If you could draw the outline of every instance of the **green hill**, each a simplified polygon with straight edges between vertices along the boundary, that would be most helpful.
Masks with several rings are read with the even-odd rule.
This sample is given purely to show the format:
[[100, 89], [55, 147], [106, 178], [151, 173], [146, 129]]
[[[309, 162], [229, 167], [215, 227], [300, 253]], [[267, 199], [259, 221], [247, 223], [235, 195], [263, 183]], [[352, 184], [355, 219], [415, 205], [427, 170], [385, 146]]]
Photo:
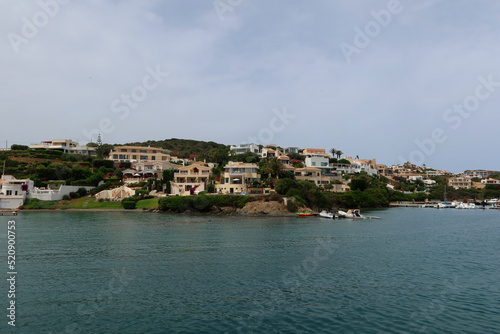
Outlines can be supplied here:
[[124, 145], [141, 146], [146, 146], [159, 147], [171, 151], [173, 155], [176, 155], [182, 158], [187, 158], [191, 155], [194, 155], [202, 157], [206, 157], [209, 153], [214, 152], [220, 150], [229, 150], [229, 146], [222, 144], [216, 143], [212, 141], [207, 142], [188, 139], [183, 139], [171, 138], [173, 139], [157, 140], [150, 140], [143, 142], [138, 142], [128, 143]]

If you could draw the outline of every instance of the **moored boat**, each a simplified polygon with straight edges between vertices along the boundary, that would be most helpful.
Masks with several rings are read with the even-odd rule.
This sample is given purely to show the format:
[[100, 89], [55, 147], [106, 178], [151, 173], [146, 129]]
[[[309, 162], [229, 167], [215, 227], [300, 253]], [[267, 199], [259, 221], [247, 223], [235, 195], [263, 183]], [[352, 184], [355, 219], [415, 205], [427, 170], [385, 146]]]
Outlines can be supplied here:
[[313, 213], [304, 212], [300, 212], [295, 214], [299, 217], [313, 216]]
[[335, 219], [336, 218], [334, 214], [325, 210], [324, 210], [318, 214], [320, 215], [318, 216], [325, 218], [331, 219]]

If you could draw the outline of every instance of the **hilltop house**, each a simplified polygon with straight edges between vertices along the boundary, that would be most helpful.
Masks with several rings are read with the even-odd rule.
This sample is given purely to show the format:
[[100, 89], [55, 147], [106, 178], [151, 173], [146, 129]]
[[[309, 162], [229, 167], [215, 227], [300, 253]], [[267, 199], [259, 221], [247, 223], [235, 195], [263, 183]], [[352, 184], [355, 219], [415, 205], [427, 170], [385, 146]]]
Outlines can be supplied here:
[[472, 181], [470, 177], [453, 177], [448, 179], [448, 184], [455, 189], [471, 189], [472, 187]]
[[259, 173], [259, 168], [257, 164], [244, 163], [238, 162], [229, 162], [224, 168], [224, 172], [221, 179], [221, 183], [216, 185], [216, 191], [223, 194], [230, 193], [230, 194], [237, 193], [247, 193], [249, 188], [253, 182], [260, 182], [261, 176]]
[[328, 154], [327, 154], [325, 150], [325, 149], [307, 148], [303, 150], [302, 154], [306, 156], [321, 156], [329, 158], [332, 156]]
[[298, 154], [300, 150], [300, 148], [298, 147], [287, 147], [285, 148], [284, 149], [284, 153], [287, 154], [293, 153]]
[[96, 156], [95, 147], [82, 146], [78, 143], [73, 141], [69, 139], [64, 139], [62, 140], [55, 140], [43, 141], [38, 144], [30, 145], [29, 148], [32, 149], [39, 150], [43, 149], [63, 151], [65, 153]]
[[230, 155], [235, 154], [242, 154], [248, 152], [259, 154], [260, 152], [260, 147], [257, 145], [253, 143], [249, 143], [251, 144], [242, 144], [238, 146], [234, 145], [231, 145], [230, 148]]
[[305, 166], [307, 167], [311, 167], [325, 169], [331, 169], [329, 158], [325, 156], [318, 156], [314, 155], [316, 156], [307, 156], [305, 159]]
[[171, 156], [167, 154], [163, 153], [163, 149], [155, 147], [125, 146], [116, 146], [109, 154], [109, 159], [114, 161], [125, 162], [131, 161], [132, 162], [157, 161], [171, 161]]
[[481, 182], [483, 184], [487, 184], [500, 185], [500, 180], [489, 178], [487, 179], [482, 179]]

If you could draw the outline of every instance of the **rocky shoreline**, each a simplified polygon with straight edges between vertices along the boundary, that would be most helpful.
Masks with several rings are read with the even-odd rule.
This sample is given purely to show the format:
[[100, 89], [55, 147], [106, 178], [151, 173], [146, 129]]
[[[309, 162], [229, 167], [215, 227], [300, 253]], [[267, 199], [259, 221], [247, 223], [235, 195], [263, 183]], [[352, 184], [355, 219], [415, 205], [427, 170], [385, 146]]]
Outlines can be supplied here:
[[214, 206], [207, 212], [202, 212], [192, 209], [188, 209], [182, 212], [175, 212], [159, 210], [158, 208], [144, 209], [136, 209], [132, 210], [126, 209], [75, 209], [71, 208], [63, 209], [29, 209], [19, 210], [18, 213], [27, 212], [136, 212], [157, 213], [180, 214], [190, 214], [213, 215], [224, 215], [249, 216], [291, 217], [295, 215], [284, 204], [277, 201], [254, 201], [246, 203], [244, 207], [240, 208], [232, 206]]

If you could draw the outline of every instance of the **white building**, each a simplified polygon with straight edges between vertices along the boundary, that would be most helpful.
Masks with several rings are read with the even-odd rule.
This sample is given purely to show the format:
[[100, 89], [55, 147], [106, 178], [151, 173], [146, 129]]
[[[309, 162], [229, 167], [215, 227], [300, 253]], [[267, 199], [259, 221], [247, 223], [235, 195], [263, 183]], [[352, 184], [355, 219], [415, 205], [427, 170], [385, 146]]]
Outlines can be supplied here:
[[486, 178], [491, 172], [484, 170], [468, 170], [463, 173], [466, 176], [473, 178]]
[[57, 140], [43, 141], [38, 144], [28, 146], [31, 149], [40, 149], [59, 150], [65, 153], [85, 155], [90, 155], [94, 156], [96, 155], [95, 151], [95, 147], [91, 147], [79, 145], [80, 144], [69, 139], [64, 139], [62, 140]]
[[0, 180], [0, 209], [16, 209], [24, 204], [26, 197], [29, 192], [33, 190], [34, 185], [33, 181], [29, 179], [25, 179], [19, 180], [10, 175], [3, 175]]
[[284, 153], [287, 154], [294, 153], [298, 154], [300, 150], [300, 148], [298, 147], [287, 147], [285, 148], [284, 149]]
[[329, 158], [324, 156], [319, 156], [313, 155], [315, 156], [309, 156], [305, 158], [305, 166], [308, 167], [312, 167], [324, 169], [331, 169], [329, 161]]
[[498, 185], [500, 184], [500, 180], [490, 178], [488, 179], [482, 179], [481, 182], [483, 184], [489, 184]]
[[69, 196], [71, 192], [77, 192], [81, 188], [86, 188], [87, 192], [95, 188], [90, 186], [70, 186], [59, 184], [54, 186], [50, 186], [47, 188], [40, 188], [34, 187], [27, 195], [28, 199], [34, 198], [38, 199], [42, 201], [58, 201], [62, 200], [65, 195]]
[[424, 178], [423, 183], [428, 186], [432, 186], [436, 184], [437, 182], [435, 180], [429, 179], [425, 179]]
[[260, 153], [260, 149], [259, 146], [253, 143], [249, 143], [251, 144], [242, 144], [238, 146], [234, 145], [231, 145], [230, 147], [230, 151], [231, 151], [235, 154], [242, 154], [248, 152], [258, 154]]
[[374, 168], [371, 164], [365, 163], [337, 164], [333, 163], [332, 171], [337, 173], [338, 174], [354, 174], [364, 172], [371, 176], [376, 175], [378, 175], [378, 170]]

